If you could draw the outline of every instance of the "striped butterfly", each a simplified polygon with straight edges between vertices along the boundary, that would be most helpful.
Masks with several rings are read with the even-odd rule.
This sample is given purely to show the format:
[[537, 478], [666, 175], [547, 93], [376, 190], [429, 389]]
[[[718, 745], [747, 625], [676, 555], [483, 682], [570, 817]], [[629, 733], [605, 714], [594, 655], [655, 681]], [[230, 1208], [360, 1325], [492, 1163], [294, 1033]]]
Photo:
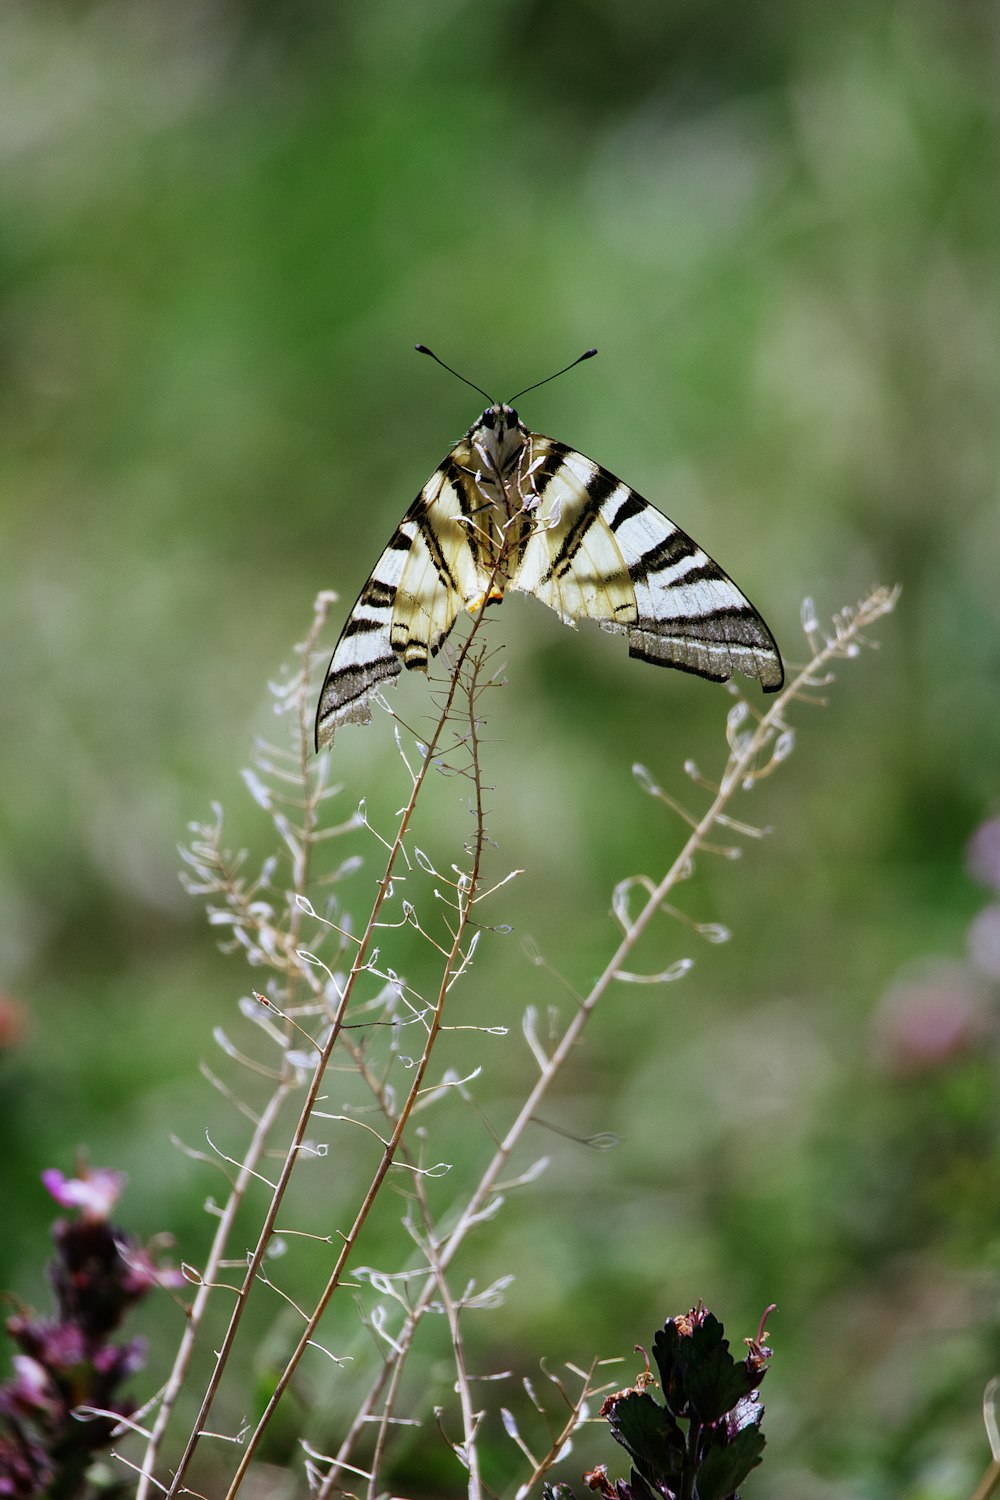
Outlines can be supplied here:
[[737, 671], [774, 693], [783, 683], [783, 666], [774, 638], [761, 616], [721, 568], [686, 533], [616, 476], [564, 443], [527, 430], [511, 403], [496, 403], [492, 402], [425, 483], [364, 585], [335, 648], [321, 692], [315, 727], [316, 749], [329, 745], [341, 724], [370, 721], [369, 694], [407, 669], [426, 671], [463, 608], [474, 616], [511, 589], [536, 596], [572, 628], [583, 618], [627, 637], [631, 657], [724, 682]]

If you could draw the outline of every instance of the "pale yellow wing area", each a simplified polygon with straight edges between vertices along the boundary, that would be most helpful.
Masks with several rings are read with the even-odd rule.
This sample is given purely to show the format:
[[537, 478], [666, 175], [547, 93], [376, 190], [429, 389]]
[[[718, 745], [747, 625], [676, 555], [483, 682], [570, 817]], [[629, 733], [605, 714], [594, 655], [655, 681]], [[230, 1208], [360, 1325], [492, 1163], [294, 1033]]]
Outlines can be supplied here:
[[451, 629], [459, 612], [489, 588], [490, 571], [485, 565], [477, 525], [469, 523], [481, 499], [469, 475], [449, 455], [425, 485], [394, 534], [357, 599], [333, 654], [321, 693], [316, 722], [316, 747], [332, 743], [336, 729], [347, 722], [366, 723], [371, 719], [369, 696], [377, 687], [392, 685], [402, 669], [425, 670]]
[[532, 435], [544, 484], [539, 505], [533, 514], [535, 523], [509, 587], [538, 597], [572, 627], [581, 619], [592, 619], [604, 629], [623, 632], [636, 623], [638, 617], [635, 592], [628, 566], [614, 535], [601, 513], [601, 507], [619, 487], [623, 498], [629, 490], [605, 470], [565, 445]]
[[470, 522], [469, 481], [463, 476], [446, 474], [446, 465], [437, 471], [396, 535], [410, 539], [391, 611], [390, 644], [408, 668], [425, 669], [429, 658], [436, 654], [462, 608], [481, 596], [490, 579], [480, 562], [475, 528]]

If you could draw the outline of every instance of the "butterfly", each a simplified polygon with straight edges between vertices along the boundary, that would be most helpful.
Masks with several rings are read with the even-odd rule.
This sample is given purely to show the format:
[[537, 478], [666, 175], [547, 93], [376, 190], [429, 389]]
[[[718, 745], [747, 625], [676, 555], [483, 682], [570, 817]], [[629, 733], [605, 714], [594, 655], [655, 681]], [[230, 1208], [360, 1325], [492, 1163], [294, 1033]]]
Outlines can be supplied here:
[[776, 642], [760, 614], [726, 574], [685, 532], [614, 474], [562, 442], [530, 431], [509, 403], [491, 403], [426, 482], [396, 530], [359, 595], [334, 650], [320, 695], [315, 728], [316, 749], [332, 743], [335, 731], [345, 723], [370, 721], [370, 693], [397, 678], [403, 669], [427, 671], [463, 608], [474, 616], [512, 590], [536, 596], [574, 629], [581, 618], [627, 637], [630, 656], [723, 682], [737, 671], [773, 693], [783, 685], [783, 668]]

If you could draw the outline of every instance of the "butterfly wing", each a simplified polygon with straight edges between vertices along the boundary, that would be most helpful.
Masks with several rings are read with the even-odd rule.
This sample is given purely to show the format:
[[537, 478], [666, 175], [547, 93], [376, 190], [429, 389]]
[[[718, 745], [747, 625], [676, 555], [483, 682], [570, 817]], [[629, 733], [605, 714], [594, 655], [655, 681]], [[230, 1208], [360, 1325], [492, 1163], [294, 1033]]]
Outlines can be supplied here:
[[564, 444], [533, 434], [531, 441], [537, 524], [526, 544], [510, 587], [537, 596], [571, 626], [581, 619], [593, 619], [604, 629], [627, 634], [630, 655], [655, 664], [675, 667], [718, 681], [728, 680], [735, 671], [760, 682], [765, 691], [774, 692], [783, 684], [783, 669], [776, 643], [761, 616], [726, 574], [685, 532], [613, 474]]
[[316, 749], [332, 743], [336, 729], [348, 722], [366, 723], [372, 718], [368, 698], [377, 686], [393, 682], [403, 667], [424, 671], [450, 631], [460, 610], [488, 590], [489, 581], [476, 526], [469, 523], [477, 502], [472, 480], [455, 461], [454, 450], [427, 482], [395, 532], [358, 597], [337, 644], [324, 681], [317, 712], [315, 731]]

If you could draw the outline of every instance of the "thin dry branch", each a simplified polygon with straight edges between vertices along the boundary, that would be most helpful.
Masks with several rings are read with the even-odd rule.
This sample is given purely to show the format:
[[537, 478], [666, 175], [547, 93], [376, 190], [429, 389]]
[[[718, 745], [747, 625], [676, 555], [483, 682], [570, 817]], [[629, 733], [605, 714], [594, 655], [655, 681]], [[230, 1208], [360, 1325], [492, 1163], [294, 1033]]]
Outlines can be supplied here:
[[[432, 1049], [444, 1026], [445, 1002], [455, 982], [468, 974], [482, 928], [472, 909], [512, 878], [479, 884], [486, 839], [477, 696], [485, 685], [486, 649], [477, 643], [482, 610], [451, 665], [434, 731], [410, 760], [398, 746], [410, 781], [409, 795], [388, 838], [372, 828], [364, 811], [338, 826], [345, 832], [364, 823], [388, 853], [365, 929], [356, 937], [349, 916], [330, 905], [321, 913], [310, 902], [311, 854], [328, 831], [319, 825], [321, 810], [334, 789], [326, 784], [328, 761], [311, 762], [308, 749], [309, 653], [321, 621], [322, 603], [306, 650], [304, 670], [284, 692], [299, 720], [299, 737], [294, 756], [263, 746], [257, 768], [278, 783], [278, 793], [258, 778], [247, 785], [270, 816], [293, 869], [287, 912], [276, 918], [267, 901], [276, 863], [270, 860], [254, 882], [243, 874], [243, 860], [221, 855], [221, 823], [203, 834], [190, 859], [189, 887], [220, 901], [215, 918], [255, 962], [264, 963], [281, 979], [280, 1003], [271, 1003], [268, 1040], [283, 1048], [279, 1081], [261, 1114], [219, 1223], [192, 1313], [142, 1464], [139, 1500], [147, 1500], [165, 1429], [188, 1368], [210, 1285], [216, 1282], [237, 1207], [254, 1175], [281, 1104], [311, 1069], [303, 1104], [252, 1255], [246, 1269], [201, 1407], [168, 1492], [178, 1496], [230, 1358], [248, 1296], [257, 1282], [288, 1184], [304, 1148], [309, 1121], [319, 1118], [320, 1088], [336, 1046], [348, 1068], [366, 1084], [387, 1126], [378, 1132], [380, 1159], [349, 1230], [332, 1240], [338, 1251], [324, 1289], [305, 1318], [301, 1337], [240, 1457], [226, 1499], [236, 1496], [271, 1419], [339, 1286], [376, 1197], [394, 1164], [409, 1169], [424, 1221], [418, 1242], [425, 1255], [414, 1300], [402, 1300], [403, 1324], [391, 1337], [385, 1328], [383, 1362], [322, 1479], [312, 1470], [319, 1500], [337, 1495], [343, 1476], [365, 1475], [370, 1499], [381, 1492], [380, 1476], [390, 1429], [396, 1424], [401, 1375], [422, 1320], [438, 1298], [451, 1326], [463, 1429], [460, 1456], [468, 1468], [471, 1500], [485, 1493], [477, 1444], [481, 1414], [475, 1410], [458, 1319], [466, 1299], [451, 1293], [447, 1274], [471, 1232], [499, 1211], [505, 1193], [534, 1175], [508, 1176], [510, 1158], [576, 1046], [592, 1013], [614, 982], [661, 983], [684, 972], [685, 960], [656, 975], [634, 973], [628, 966], [641, 936], [660, 913], [679, 918], [709, 940], [722, 941], [722, 928], [689, 922], [667, 900], [701, 852], [733, 853], [710, 838], [714, 831], [759, 838], [762, 831], [730, 815], [734, 797], [774, 771], [793, 748], [793, 735], [785, 717], [793, 702], [809, 703], [832, 681], [832, 663], [857, 654], [867, 628], [893, 607], [896, 593], [879, 589], [855, 611], [836, 617], [832, 636], [822, 636], [810, 605], [803, 616], [812, 656], [763, 715], [739, 696], [727, 718], [728, 759], [716, 783], [688, 765], [692, 781], [710, 794], [700, 816], [667, 797], [642, 767], [635, 772], [642, 787], [681, 817], [690, 832], [662, 877], [632, 876], [615, 893], [614, 912], [622, 935], [601, 974], [585, 996], [564, 981], [575, 1007], [564, 1029], [541, 1043], [530, 1029], [538, 1076], [507, 1132], [492, 1134], [492, 1158], [444, 1231], [435, 1229], [423, 1191], [423, 1171], [411, 1155], [405, 1136], [412, 1113], [446, 1091], [426, 1080]], [[407, 845], [414, 813], [431, 766], [471, 781], [475, 835], [466, 848], [468, 866], [443, 875], [423, 852]], [[394, 973], [375, 947], [401, 926], [420, 935], [436, 958], [437, 976], [428, 999]], [[434, 938], [399, 892], [401, 920], [385, 915], [398, 881], [417, 867], [436, 880], [445, 938]], [[387, 1071], [399, 1054], [400, 1008], [423, 1036], [400, 1103]], [[384, 978], [384, 994], [356, 1004], [353, 1016], [389, 1004], [392, 1021], [366, 1021], [357, 1045], [344, 1018], [362, 977]], [[329, 962], [302, 946], [302, 923], [317, 921], [321, 934], [339, 942], [337, 959]], [[580, 1414], [576, 1406], [521, 1491], [522, 1495], [550, 1467]], [[381, 1076], [366, 1054], [372, 1027], [391, 1024], [389, 1057]], [[355, 1445], [373, 1422], [378, 1427], [374, 1460], [363, 1469], [353, 1460]], [[292, 1015], [320, 1017], [322, 1033], [313, 1041]], [[305, 984], [313, 1009], [296, 1009], [295, 996]], [[348, 972], [339, 974], [335, 964], [350, 952]]]
[[[401, 813], [366, 927], [359, 941], [349, 974], [338, 989], [338, 999], [326, 1041], [320, 1049], [294, 1132], [224, 1337], [200, 1409], [173, 1478], [169, 1496], [180, 1494], [188, 1468], [205, 1425], [233, 1347], [250, 1290], [258, 1279], [280, 1207], [300, 1153], [330, 1057], [342, 1033], [346, 1011], [360, 976], [372, 972], [373, 938], [379, 926], [382, 911], [393, 890], [393, 882], [417, 801], [453, 714], [457, 696], [465, 682], [468, 699], [470, 729], [455, 742], [470, 747], [473, 763], [478, 756], [475, 708], [481, 659], [474, 652], [482, 619], [481, 611], [458, 653], [435, 729], [423, 752], [418, 770], [412, 776], [411, 793]], [[228, 1493], [235, 1495], [265, 1429], [306, 1347], [310, 1343], [332, 1293], [341, 1282], [344, 1266], [400, 1145], [409, 1115], [420, 1091], [435, 1040], [440, 1030], [444, 1001], [454, 979], [468, 964], [465, 948], [472, 904], [476, 899], [485, 835], [483, 827], [482, 784], [476, 769], [476, 832], [471, 870], [455, 882], [457, 917], [451, 949], [447, 952], [436, 1005], [427, 1025], [427, 1038], [405, 1102], [330, 1277], [256, 1429], [248, 1442]], [[306, 875], [310, 828], [293, 831], [276, 815], [275, 823], [292, 853], [296, 892], [306, 895], [298, 881]], [[303, 902], [293, 903], [296, 914], [303, 910]], [[296, 959], [304, 957], [295, 942]], [[308, 777], [308, 766], [303, 759], [303, 774]]]
[[[148, 1500], [151, 1486], [161, 1489], [154, 1476], [162, 1444], [191, 1363], [209, 1304], [210, 1293], [218, 1284], [235, 1218], [248, 1190], [258, 1176], [258, 1169], [286, 1100], [299, 1082], [295, 1071], [285, 1060], [278, 1080], [256, 1122], [228, 1196], [221, 1212], [180, 1342], [140, 1464], [136, 1500]], [[331, 595], [319, 596], [311, 628], [301, 648], [306, 667], [290, 683], [298, 728], [299, 752], [297, 771], [282, 773], [302, 790], [303, 848], [308, 852], [310, 832], [317, 828], [320, 806], [327, 792], [324, 782], [310, 777], [306, 756], [309, 682], [308, 665], [325, 622]], [[268, 881], [271, 867], [267, 865], [258, 880], [247, 887], [221, 857], [217, 838], [201, 848], [218, 876], [238, 901], [249, 905]], [[294, 869], [294, 890], [304, 896], [309, 870], [305, 858]], [[301, 918], [299, 906], [293, 901], [289, 945], [296, 946]], [[216, 825], [221, 835], [221, 817]]]
[[[536, 1050], [540, 1074], [453, 1226], [436, 1248], [435, 1265], [397, 1337], [397, 1346], [378, 1373], [356, 1415], [318, 1492], [318, 1500], [331, 1500], [341, 1467], [346, 1467], [358, 1438], [372, 1418], [385, 1390], [399, 1382], [398, 1366], [408, 1357], [418, 1326], [431, 1306], [435, 1292], [471, 1231], [485, 1218], [499, 1193], [502, 1173], [561, 1070], [578, 1045], [589, 1018], [614, 982], [631, 977], [625, 966], [644, 932], [662, 909], [675, 885], [687, 876], [696, 854], [712, 847], [708, 836], [716, 826], [732, 826], [727, 809], [735, 795], [771, 773], [790, 751], [793, 739], [785, 717], [795, 701], [811, 701], [811, 690], [836, 661], [854, 658], [866, 642], [863, 632], [894, 608], [899, 590], [878, 588], [856, 608], [835, 617], [832, 636], [806, 630], [813, 656], [793, 676], [752, 730], [740, 728], [748, 713], [730, 714], [728, 722], [729, 756], [718, 784], [707, 781], [693, 768], [692, 779], [711, 791], [711, 799], [660, 881], [645, 882], [646, 898], [587, 995], [582, 1000], [551, 1053]], [[813, 623], [812, 607], [807, 600], [807, 619]]]

